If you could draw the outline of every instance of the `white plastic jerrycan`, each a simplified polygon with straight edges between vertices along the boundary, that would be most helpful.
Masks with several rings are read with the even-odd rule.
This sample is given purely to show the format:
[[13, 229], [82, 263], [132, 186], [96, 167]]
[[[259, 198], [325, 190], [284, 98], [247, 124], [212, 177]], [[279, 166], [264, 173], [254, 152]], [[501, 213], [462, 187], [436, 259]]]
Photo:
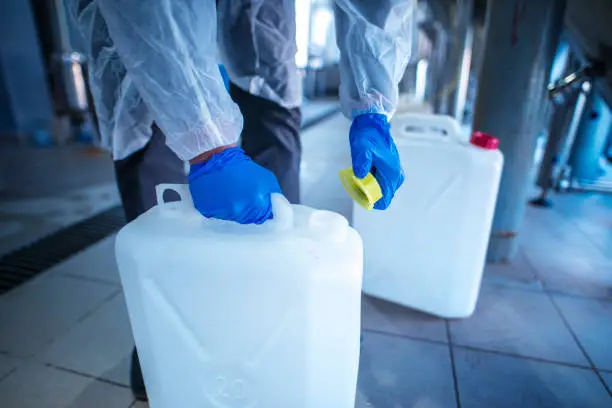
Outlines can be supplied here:
[[[360, 345], [360, 307], [362, 275], [362, 243], [359, 235], [340, 214], [289, 204], [282, 195], [272, 195], [274, 219], [260, 226], [239, 224], [204, 218], [193, 208], [188, 188], [181, 185], [160, 185], [157, 190], [158, 205], [127, 225], [119, 232], [116, 243], [116, 255], [131, 323], [152, 408], [354, 408]], [[180, 202], [165, 203], [163, 198], [165, 190], [174, 190], [182, 197]]]
[[503, 163], [503, 156], [497, 148], [497, 139], [478, 133], [470, 140], [460, 134], [457, 122], [450, 117], [439, 115], [405, 114], [393, 119], [391, 131], [397, 146], [405, 173], [405, 183], [398, 191], [389, 209], [385, 211], [367, 211], [354, 204], [354, 226], [361, 235], [364, 242], [365, 260], [363, 290], [367, 294], [446, 318], [469, 317], [474, 311], [479, 291]]

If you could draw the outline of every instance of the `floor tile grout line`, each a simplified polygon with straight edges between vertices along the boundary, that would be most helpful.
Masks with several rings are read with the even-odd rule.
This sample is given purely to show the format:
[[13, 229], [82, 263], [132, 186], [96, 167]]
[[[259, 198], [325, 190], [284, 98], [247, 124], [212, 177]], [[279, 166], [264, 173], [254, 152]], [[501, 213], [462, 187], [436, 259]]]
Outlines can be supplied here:
[[560, 318], [572, 337], [576, 344], [579, 348], [590, 365], [593, 369], [597, 369], [596, 368], [592, 360], [586, 351], [586, 350], [580, 341], [578, 337], [566, 318], [561, 309], [558, 305], [555, 300], [554, 295], [548, 293], [549, 299]]
[[25, 363], [30, 361], [32, 356], [28, 356], [18, 355], [14, 354], [9, 351], [2, 351], [0, 354], [2, 356], [8, 357], [8, 358], [19, 361], [21, 363]]
[[608, 298], [597, 297], [566, 292], [558, 290], [548, 288], [544, 279], [540, 275], [538, 270], [526, 256], [525, 258], [525, 262], [529, 268], [533, 271], [534, 275], [542, 282], [542, 293], [544, 293], [551, 297], [551, 295], [562, 296], [579, 299], [612, 302], [612, 299]]
[[517, 291], [526, 293], [541, 294], [546, 294], [543, 287], [539, 289], [535, 288], [525, 288], [518, 286], [512, 285], [508, 285], [501, 283], [486, 282], [483, 280], [482, 286], [486, 286], [490, 288], [497, 289], [504, 289]]
[[517, 285], [507, 285], [502, 283], [486, 282], [483, 278], [483, 284], [491, 287], [498, 288], [509, 289], [523, 292], [541, 294], [550, 294], [582, 299], [612, 302], [612, 298], [606, 297], [591, 296], [584, 294], [580, 294], [565, 292], [561, 290], [551, 289], [547, 287], [545, 278], [543, 279], [538, 270], [525, 255], [525, 263], [534, 274], [534, 275], [541, 284], [540, 289], [536, 288], [531, 288], [521, 287]]
[[[457, 349], [460, 349], [500, 355], [513, 358], [563, 366], [573, 368], [584, 369], [593, 371], [597, 371], [597, 370], [608, 373], [612, 373], [612, 370], [595, 368], [590, 366], [553, 360], [503, 351], [490, 349], [485, 349], [467, 345], [452, 343], [452, 346]], [[429, 339], [421, 338], [403, 334], [384, 332], [384, 331], [369, 329], [362, 329], [362, 331], [401, 339], [405, 339], [419, 342], [444, 346], [448, 346], [450, 343]]]
[[68, 333], [91, 316], [98, 311], [105, 305], [111, 301], [117, 296], [121, 294], [121, 290], [117, 289], [108, 296], [102, 299], [99, 305], [98, 305], [75, 320], [75, 322], [68, 327], [67, 327], [65, 331], [54, 338], [48, 341], [37, 350], [27, 357], [28, 360], [41, 362], [43, 364], [50, 364], [43, 361], [37, 359], [40, 354], [57, 342], [63, 335]]
[[596, 371], [596, 369], [592, 367], [578, 364], [559, 361], [551, 360], [543, 358], [525, 355], [503, 351], [498, 350], [486, 349], [481, 348], [472, 346], [464, 345], [453, 344], [454, 348], [461, 349], [471, 351], [475, 351], [484, 353], [488, 353], [512, 358], [519, 359], [527, 360], [537, 362], [562, 366], [573, 368], [588, 370], [592, 371]]
[[19, 367], [15, 367], [11, 369], [8, 372], [1, 376], [0, 377], [0, 382], [4, 381], [6, 379], [10, 376], [19, 369], [17, 368]]
[[86, 373], [81, 372], [76, 370], [63, 367], [54, 364], [48, 363], [43, 363], [45, 366], [76, 375], [83, 377], [92, 379], [100, 382], [119, 387], [126, 389], [131, 388], [127, 385], [111, 380]]
[[529, 259], [527, 255], [525, 254], [524, 253], [523, 259], [528, 268], [532, 271], [534, 275], [542, 284], [542, 293], [547, 294], [548, 294], [548, 290], [543, 279], [538, 270]]
[[[25, 358], [15, 357], [8, 355], [10, 357], [21, 360], [24, 363], [35, 364], [33, 365], [48, 367], [62, 371], [88, 378], [93, 379], [97, 381], [124, 388], [130, 388], [129, 386], [115, 381], [93, 375], [81, 372], [80, 371], [64, 367], [51, 363], [38, 360], [31, 358]], [[15, 367], [8, 373], [0, 378], [0, 382], [6, 378], [11, 374], [19, 369], [19, 367]]]
[[518, 291], [534, 293], [539, 294], [547, 294], [548, 292], [544, 281], [538, 272], [537, 268], [531, 263], [526, 255], [522, 254], [526, 266], [530, 269], [534, 276], [540, 284], [540, 289], [542, 290], [537, 290], [529, 288], [523, 288], [515, 286], [497, 285], [497, 287], [501, 287], [505, 289], [517, 290]]
[[75, 324], [70, 327], [67, 332], [71, 330], [79, 324], [86, 320], [95, 313], [122, 293], [121, 288], [116, 288], [116, 291], [114, 291], [108, 296], [102, 300], [98, 306], [87, 312], [81, 316], [76, 320]]
[[461, 408], [461, 403], [459, 387], [457, 370], [456, 369], [455, 359], [450, 329], [450, 324], [448, 320], [444, 321], [445, 326], [450, 360], [455, 394], [456, 404], [457, 408]]
[[573, 225], [586, 240], [588, 242], [603, 256], [606, 257], [607, 255], [605, 251], [599, 245], [595, 243], [589, 235], [585, 233], [580, 225], [576, 223], [574, 219], [566, 215], [553, 206], [553, 210], [559, 215], [567, 220]]
[[[121, 284], [112, 282], [106, 281], [102, 279], [91, 277], [80, 275], [68, 272], [64, 272], [66, 273], [59, 273], [60, 276], [78, 280], [90, 282], [97, 283], [117, 288], [121, 288]], [[45, 273], [44, 271], [43, 274]]]
[[597, 297], [577, 294], [565, 292], [553, 289], [547, 289], [545, 293], [552, 295], [565, 297], [582, 300], [600, 301], [605, 302], [612, 302], [612, 298], [606, 297]]
[[401, 339], [406, 339], [416, 341], [424, 342], [424, 343], [440, 345], [445, 346], [449, 344], [444, 341], [438, 340], [428, 339], [404, 334], [392, 333], [379, 330], [375, 329], [362, 328], [362, 332], [365, 332], [393, 337]]
[[[83, 377], [89, 378], [101, 382], [115, 386], [123, 388], [130, 388], [129, 386], [115, 381], [93, 375], [81, 372], [77, 370], [67, 368], [54, 364], [46, 362], [29, 359], [22, 359], [23, 361], [28, 363], [51, 368], [77, 375]], [[0, 382], [2, 381], [19, 369], [19, 367], [15, 367], [3, 376], [0, 376]]]
[[543, 279], [538, 270], [533, 264], [527, 256], [525, 256], [524, 259], [525, 263], [531, 270], [540, 282], [542, 282], [542, 293], [545, 294], [552, 302], [552, 294], [554, 294], [558, 291], [551, 291], [551, 289], [547, 287], [545, 280]]
[[514, 285], [507, 285], [502, 283], [486, 282], [483, 281], [483, 286], [485, 285], [490, 288], [497, 289], [512, 290], [520, 292], [544, 295], [550, 294], [572, 298], [576, 299], [608, 302], [612, 302], [612, 298], [608, 297], [602, 297], [592, 296], [581, 294], [572, 293], [554, 289], [546, 288], [546, 285], [542, 285], [541, 289], [535, 288], [526, 288]]
[[148, 408], [149, 406], [148, 402], [144, 402], [134, 399], [133, 403], [127, 408], [134, 408], [140, 403], [141, 403], [143, 407], [147, 407]]
[[582, 344], [575, 332], [564, 315], [561, 309], [556, 302], [553, 295], [549, 294], [550, 301], [551, 301], [555, 309], [577, 345], [589, 363], [592, 369], [598, 377], [608, 394], [612, 397], [612, 390], [610, 389], [598, 370], [593, 361]]

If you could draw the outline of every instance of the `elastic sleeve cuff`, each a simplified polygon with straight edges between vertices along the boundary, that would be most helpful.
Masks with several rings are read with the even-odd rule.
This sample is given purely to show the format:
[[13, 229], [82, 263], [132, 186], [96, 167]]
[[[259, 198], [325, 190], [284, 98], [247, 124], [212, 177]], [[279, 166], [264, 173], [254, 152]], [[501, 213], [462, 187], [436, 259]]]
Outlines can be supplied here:
[[341, 88], [340, 95], [342, 109], [344, 116], [351, 120], [361, 115], [368, 114], [381, 114], [386, 116], [389, 121], [396, 111], [396, 106], [383, 95], [376, 91], [372, 91], [372, 93], [364, 96], [358, 100], [350, 97], [347, 91]]
[[201, 154], [219, 147], [236, 144], [239, 140], [242, 129], [242, 122], [238, 124], [234, 122], [228, 123], [221, 122], [217, 123], [209, 123], [203, 126], [192, 129], [184, 134], [180, 135], [172, 135], [175, 137], [167, 138], [167, 144], [172, 151], [183, 161], [188, 161]]

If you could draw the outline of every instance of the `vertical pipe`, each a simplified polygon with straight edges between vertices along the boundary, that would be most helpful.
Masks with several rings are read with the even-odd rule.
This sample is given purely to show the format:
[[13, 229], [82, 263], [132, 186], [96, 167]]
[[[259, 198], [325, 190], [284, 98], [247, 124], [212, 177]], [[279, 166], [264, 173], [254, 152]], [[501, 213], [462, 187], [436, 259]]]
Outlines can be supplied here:
[[488, 3], [487, 18], [487, 31], [484, 60], [479, 80], [474, 119], [474, 129], [495, 135], [500, 139], [500, 147], [505, 157], [505, 161], [489, 246], [488, 260], [495, 262], [510, 260], [516, 251], [518, 230], [525, 211], [528, 182], [532, 168], [537, 137], [543, 126], [546, 86], [562, 26], [565, 2], [552, 0], [493, 0]]
[[604, 150], [604, 155], [608, 161], [608, 162], [612, 163], [612, 126], [608, 131], [607, 141]]
[[447, 47], [448, 37], [443, 25], [438, 22], [432, 23], [432, 47], [429, 66], [428, 69], [428, 84], [426, 98], [430, 104], [434, 107], [434, 112], [439, 103], [440, 98], [444, 91], [444, 87], [442, 75], [444, 71], [445, 61], [445, 51]]
[[553, 169], [552, 174], [552, 186], [558, 186], [563, 178], [565, 177], [570, 157], [578, 131], [579, 125], [585, 112], [590, 104], [591, 88], [591, 82], [586, 82], [582, 84], [579, 92], [567, 127], [567, 131], [564, 137], [564, 141], [561, 146], [556, 165]]
[[549, 189], [554, 187], [553, 183], [555, 167], [560, 164], [559, 157], [567, 138], [570, 122], [579, 97], [580, 91], [576, 90], [572, 94], [567, 96], [567, 100], [562, 104], [553, 106], [553, 111], [551, 115], [548, 130], [548, 135], [544, 154], [540, 166], [536, 183], [542, 190], [542, 196], [540, 200], [535, 200], [534, 203], [542, 205], [550, 205], [546, 200]]
[[587, 108], [582, 116], [569, 163], [570, 165], [572, 178], [580, 180], [591, 181], [595, 180], [600, 176], [599, 171], [600, 158], [604, 152], [608, 134], [612, 123], [610, 110], [603, 100], [596, 94], [592, 94]]
[[[437, 112], [447, 114], [458, 118], [458, 108], [457, 103], [461, 95], [459, 89], [462, 86], [461, 81], [469, 77], [469, 61], [471, 61], [472, 41], [473, 38], [471, 34], [474, 6], [474, 0], [457, 0], [453, 12], [453, 24], [446, 50], [445, 67], [442, 72], [443, 78], [443, 87], [445, 90], [436, 104]], [[463, 86], [467, 89], [467, 83]], [[461, 110], [461, 119], [463, 115]]]
[[[555, 187], [553, 182], [556, 178], [555, 174], [557, 167], [565, 164], [560, 162], [560, 156], [568, 140], [568, 132], [572, 119], [582, 91], [578, 88], [565, 93], [563, 98], [557, 99], [557, 103], [551, 103], [551, 112], [548, 124], [548, 133], [544, 153], [540, 165], [536, 181], [536, 185], [541, 188], [541, 196], [531, 201], [532, 205], [549, 207], [551, 203], [548, 199], [548, 193], [550, 189]], [[549, 83], [553, 82], [570, 73], [576, 70], [574, 68], [575, 61], [569, 53], [567, 44], [563, 44], [557, 51], [551, 71], [551, 76]]]
[[73, 49], [71, 45], [70, 36], [69, 25], [67, 20], [67, 16], [66, 9], [64, 5], [64, 0], [54, 0], [55, 28], [56, 43], [57, 51], [62, 54], [72, 51]]
[[448, 48], [448, 33], [450, 28], [449, 15], [445, 0], [428, 0], [427, 5], [431, 14], [432, 19], [424, 24], [424, 29], [432, 43], [431, 54], [428, 62], [427, 79], [427, 85], [425, 98], [435, 111], [437, 106], [444, 91], [443, 74], [445, 65], [446, 51]]
[[471, 23], [468, 27], [465, 40], [463, 53], [460, 67], [457, 87], [451, 102], [452, 111], [450, 113], [461, 123], [463, 123], [465, 107], [466, 107], [468, 89], [469, 85], [472, 60], [472, 56], [474, 33], [473, 25], [472, 27]]

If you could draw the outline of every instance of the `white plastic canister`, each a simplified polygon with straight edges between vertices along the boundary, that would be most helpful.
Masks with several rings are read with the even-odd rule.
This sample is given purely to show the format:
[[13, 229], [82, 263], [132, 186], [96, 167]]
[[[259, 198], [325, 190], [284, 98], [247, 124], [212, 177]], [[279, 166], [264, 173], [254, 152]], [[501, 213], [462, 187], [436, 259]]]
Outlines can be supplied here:
[[[280, 195], [272, 196], [274, 219], [260, 226], [246, 226], [202, 217], [193, 207], [186, 186], [158, 185], [158, 205], [123, 228], [117, 237], [116, 254], [127, 306], [152, 408], [191, 408], [212, 407], [235, 408], [353, 408], [358, 370], [360, 327], [360, 301], [362, 270], [362, 244], [359, 236], [340, 214], [291, 205]], [[164, 203], [163, 195], [169, 189], [180, 193], [181, 202]]]
[[404, 185], [398, 190], [388, 211], [367, 211], [354, 204], [354, 225], [364, 240], [365, 260], [363, 290], [367, 294], [446, 318], [460, 318], [470, 316], [474, 311], [479, 291], [503, 163], [503, 156], [497, 148], [497, 140], [486, 135], [476, 134], [471, 140], [461, 135], [458, 123], [447, 115], [404, 114], [392, 120], [392, 134], [396, 142], [406, 177]]

